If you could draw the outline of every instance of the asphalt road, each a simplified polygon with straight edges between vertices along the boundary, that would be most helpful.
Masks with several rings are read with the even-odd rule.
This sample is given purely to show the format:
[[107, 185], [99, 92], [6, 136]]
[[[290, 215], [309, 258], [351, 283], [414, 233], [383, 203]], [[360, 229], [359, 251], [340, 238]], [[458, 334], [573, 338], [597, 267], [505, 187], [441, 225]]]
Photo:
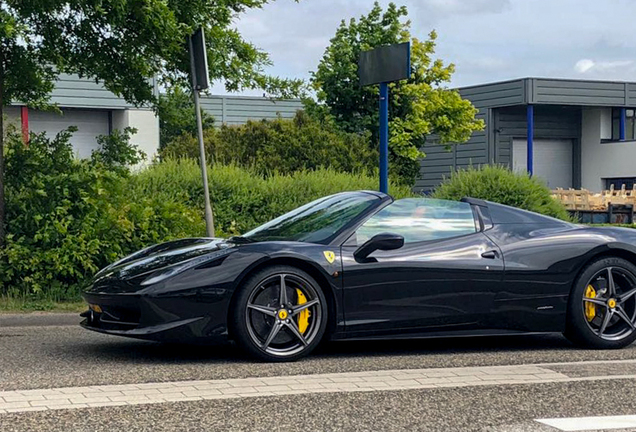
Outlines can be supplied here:
[[636, 344], [624, 350], [607, 351], [583, 350], [576, 348], [560, 335], [536, 336], [461, 338], [410, 341], [366, 342], [332, 342], [301, 362], [277, 364], [254, 362], [232, 345], [212, 347], [202, 346], [166, 345], [99, 334], [76, 327], [17, 327], [0, 329], [0, 390], [7, 390], [143, 382], [236, 378], [395, 369], [526, 364], [618, 359], [636, 359]]
[[[83, 430], [89, 431], [146, 430], [261, 430], [276, 431], [299, 430], [334, 430], [531, 431], [554, 431], [534, 422], [534, 418], [572, 416], [636, 414], [636, 380], [621, 379], [606, 381], [473, 387], [362, 393], [334, 393], [258, 398], [187, 402], [121, 407], [109, 407], [0, 415], [0, 431]], [[76, 327], [0, 327], [0, 391], [73, 386], [255, 377], [395, 369], [526, 364], [621, 359], [636, 359], [636, 346], [616, 351], [594, 351], [575, 348], [560, 335], [407, 341], [330, 343], [308, 359], [296, 363], [278, 364], [258, 363], [246, 358], [232, 345], [217, 347], [162, 345], [96, 334]]]

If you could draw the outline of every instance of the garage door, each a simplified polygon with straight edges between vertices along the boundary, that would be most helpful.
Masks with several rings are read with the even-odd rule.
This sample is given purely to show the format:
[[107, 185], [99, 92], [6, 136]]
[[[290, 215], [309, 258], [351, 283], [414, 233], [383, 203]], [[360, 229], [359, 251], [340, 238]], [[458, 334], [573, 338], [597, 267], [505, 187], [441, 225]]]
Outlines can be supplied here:
[[78, 129], [71, 138], [71, 142], [75, 151], [79, 157], [90, 157], [92, 150], [97, 148], [96, 136], [109, 134], [109, 110], [71, 109], [64, 109], [62, 115], [56, 113], [30, 110], [29, 113], [29, 130], [36, 133], [46, 132], [47, 136], [52, 137], [59, 132], [71, 126], [76, 126]]
[[[558, 187], [563, 188], [570, 188], [573, 184], [572, 178], [573, 164], [573, 144], [572, 140], [562, 139], [534, 139], [534, 175], [541, 178], [547, 182], [549, 188], [554, 189]], [[527, 172], [527, 141], [515, 139], [513, 142], [513, 169], [517, 172]]]

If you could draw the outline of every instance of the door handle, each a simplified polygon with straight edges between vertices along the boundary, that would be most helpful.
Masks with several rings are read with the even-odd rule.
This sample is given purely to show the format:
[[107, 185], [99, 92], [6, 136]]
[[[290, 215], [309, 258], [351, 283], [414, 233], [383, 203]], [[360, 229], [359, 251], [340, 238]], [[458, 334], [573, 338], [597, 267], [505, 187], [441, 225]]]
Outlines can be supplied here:
[[482, 258], [490, 259], [494, 259], [498, 258], [498, 252], [494, 250], [490, 250], [492, 251], [488, 251], [481, 254]]

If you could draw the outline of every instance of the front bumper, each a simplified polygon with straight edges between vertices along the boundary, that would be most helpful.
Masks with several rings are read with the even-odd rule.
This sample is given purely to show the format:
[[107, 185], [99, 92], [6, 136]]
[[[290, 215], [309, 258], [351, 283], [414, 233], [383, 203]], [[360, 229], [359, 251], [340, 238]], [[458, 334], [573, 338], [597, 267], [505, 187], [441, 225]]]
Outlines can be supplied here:
[[159, 296], [132, 294], [112, 294], [84, 293], [83, 298], [92, 307], [81, 315], [85, 318], [80, 325], [87, 329], [102, 333], [128, 337], [166, 342], [193, 343], [205, 343], [227, 340], [227, 310], [229, 301], [224, 296], [215, 298], [202, 298], [198, 296], [181, 296], [169, 295]]
[[168, 323], [145, 327], [140, 327], [127, 330], [122, 330], [110, 328], [106, 328], [98, 322], [100, 321], [92, 317], [86, 317], [80, 324], [83, 328], [101, 333], [147, 340], [166, 342], [193, 343], [202, 342], [223, 342], [227, 340], [227, 334], [222, 334], [214, 336], [201, 337], [200, 325], [205, 321], [206, 317], [194, 318]]

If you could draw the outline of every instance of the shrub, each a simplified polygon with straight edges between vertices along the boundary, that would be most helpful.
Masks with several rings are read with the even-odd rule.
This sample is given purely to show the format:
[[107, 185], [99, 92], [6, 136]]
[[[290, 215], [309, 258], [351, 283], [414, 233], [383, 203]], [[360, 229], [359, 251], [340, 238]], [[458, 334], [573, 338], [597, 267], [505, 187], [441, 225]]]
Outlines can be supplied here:
[[110, 135], [100, 136], [97, 137], [98, 148], [92, 151], [91, 159], [93, 163], [102, 164], [105, 168], [125, 174], [128, 174], [128, 167], [136, 165], [143, 161], [146, 157], [145, 153], [139, 150], [137, 146], [130, 144], [130, 138], [138, 131], [134, 128], [126, 128], [122, 131], [114, 128]]
[[[378, 160], [377, 152], [369, 149], [369, 136], [342, 132], [329, 120], [320, 121], [299, 111], [293, 119], [282, 119], [255, 121], [248, 121], [245, 125], [235, 126], [222, 125], [220, 129], [206, 128], [204, 135], [204, 140], [207, 154], [214, 163], [233, 164], [251, 169], [259, 174], [269, 174], [273, 173], [288, 174], [301, 170], [308, 170], [320, 168], [330, 168], [340, 172], [363, 173], [370, 173], [374, 171]], [[199, 153], [197, 139], [193, 134], [184, 134], [174, 139], [162, 149], [161, 157], [185, 157], [198, 158]]]
[[47, 298], [68, 298], [77, 293], [80, 286], [98, 269], [120, 257], [149, 244], [203, 232], [203, 224], [197, 212], [180, 202], [161, 197], [130, 195], [128, 189], [129, 173], [122, 164], [121, 155], [135, 160], [136, 147], [129, 145], [127, 134], [119, 134], [99, 141], [108, 144], [88, 160], [76, 160], [69, 140], [72, 131], [64, 131], [51, 140], [42, 135], [31, 135], [29, 146], [25, 146], [18, 135], [8, 135], [6, 145], [6, 194], [7, 230], [6, 246], [0, 251], [0, 291], [12, 295], [29, 295], [37, 297], [46, 294]]
[[466, 197], [478, 198], [516, 207], [532, 211], [565, 220], [569, 220], [570, 216], [564, 206], [551, 196], [551, 192], [545, 184], [537, 178], [522, 174], [515, 173], [505, 167], [499, 166], [485, 166], [478, 168], [471, 168], [455, 172], [434, 191], [433, 196], [437, 198], [457, 200]]
[[[340, 173], [332, 169], [319, 169], [312, 171], [300, 171], [289, 175], [277, 174], [266, 176], [260, 176], [247, 169], [232, 165], [221, 165], [217, 164], [209, 169], [210, 191], [214, 210], [216, 234], [223, 236], [243, 233], [263, 223], [317, 198], [338, 192], [350, 190], [377, 189], [377, 178], [359, 174]], [[182, 201], [197, 209], [203, 215], [203, 191], [199, 166], [194, 160], [184, 159], [180, 160], [169, 159], [138, 174], [131, 179], [130, 191], [132, 195], [163, 197], [169, 200]], [[395, 197], [411, 196], [411, 191], [408, 187], [392, 185], [391, 190]]]
[[[102, 145], [89, 160], [76, 160], [69, 140], [72, 131], [64, 131], [51, 140], [43, 135], [32, 135], [29, 146], [24, 146], [19, 135], [8, 135], [6, 143], [6, 189], [7, 235], [5, 247], [0, 250], [0, 294], [32, 299], [67, 299], [76, 297], [80, 289], [97, 270], [119, 258], [147, 246], [177, 238], [205, 235], [203, 212], [203, 191], [198, 164], [193, 160], [169, 160], [132, 174], [125, 165], [134, 162], [140, 153], [129, 142], [129, 133], [116, 134], [98, 140]], [[345, 190], [374, 189], [377, 185], [377, 179], [360, 174], [343, 174], [330, 169], [297, 172], [291, 175], [275, 174], [264, 176], [236, 166], [215, 165], [209, 172], [218, 235], [239, 234], [318, 197]], [[411, 194], [408, 189], [395, 187], [398, 196]]]

